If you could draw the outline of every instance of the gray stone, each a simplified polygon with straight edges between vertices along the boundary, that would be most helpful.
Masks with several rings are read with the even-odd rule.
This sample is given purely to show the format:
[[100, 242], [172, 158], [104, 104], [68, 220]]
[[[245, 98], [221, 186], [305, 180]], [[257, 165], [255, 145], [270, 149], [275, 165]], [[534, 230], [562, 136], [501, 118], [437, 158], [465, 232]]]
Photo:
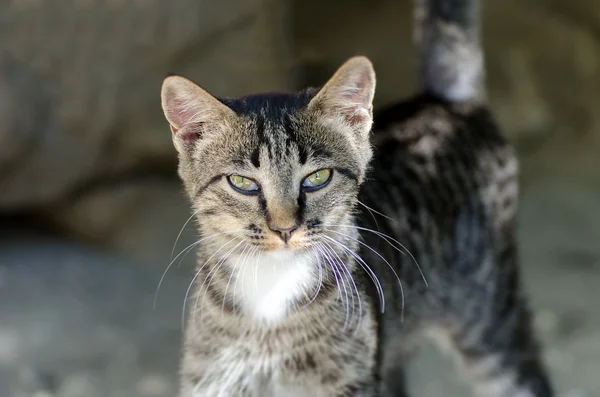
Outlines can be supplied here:
[[[171, 251], [175, 256], [194, 241], [196, 235], [195, 220], [191, 220], [188, 200], [184, 197], [183, 190], [179, 181], [166, 178], [141, 178], [96, 186], [77, 197], [46, 209], [46, 215], [64, 231], [78, 240], [101, 245], [109, 250], [143, 262], [162, 261], [165, 265], [169, 264]], [[185, 256], [185, 263], [190, 264], [195, 259], [193, 252]], [[177, 259], [183, 259], [184, 254]]]
[[101, 396], [151, 396], [154, 390], [164, 390], [163, 395], [173, 395], [176, 385], [182, 305], [189, 270], [172, 272], [166, 277], [154, 306], [156, 289], [162, 272], [160, 266], [143, 266], [100, 251], [42, 235], [3, 229], [0, 245], [0, 268], [2, 276], [0, 288], [0, 347], [7, 344], [11, 348], [0, 350], [0, 393], [3, 397], [32, 396], [88, 397]]
[[152, 1], [119, 1], [74, 0], [58, 2], [0, 0], [0, 29], [2, 36], [0, 47], [0, 142], [0, 164], [0, 210], [36, 207], [57, 202], [88, 187], [97, 180], [117, 175], [173, 169], [175, 158], [168, 129], [163, 119], [158, 96], [163, 77], [169, 72], [181, 73], [197, 80], [216, 95], [240, 95], [263, 89], [286, 89], [294, 85], [289, 40], [286, 3], [266, 0]]

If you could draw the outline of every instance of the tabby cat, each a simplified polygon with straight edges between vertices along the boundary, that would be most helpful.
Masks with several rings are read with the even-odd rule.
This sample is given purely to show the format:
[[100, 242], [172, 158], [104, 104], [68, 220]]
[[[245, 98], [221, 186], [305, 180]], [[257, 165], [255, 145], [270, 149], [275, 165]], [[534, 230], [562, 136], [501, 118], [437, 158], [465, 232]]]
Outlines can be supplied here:
[[416, 6], [416, 39], [421, 58], [420, 95], [373, 115], [372, 106], [376, 80], [371, 62], [365, 57], [350, 58], [321, 89], [308, 89], [295, 93], [266, 93], [235, 99], [217, 99], [183, 76], [168, 76], [162, 87], [162, 104], [179, 156], [179, 173], [190, 199], [199, 226], [198, 267], [193, 278], [181, 370], [181, 397], [349, 397], [402, 396], [406, 393], [403, 373], [407, 358], [423, 335], [435, 334], [451, 346], [472, 379], [478, 395], [490, 397], [549, 397], [553, 395], [532, 329], [529, 310], [520, 285], [515, 230], [517, 202], [517, 163], [514, 151], [501, 136], [485, 103], [483, 59], [478, 34], [478, 5], [476, 0], [418, 0]]

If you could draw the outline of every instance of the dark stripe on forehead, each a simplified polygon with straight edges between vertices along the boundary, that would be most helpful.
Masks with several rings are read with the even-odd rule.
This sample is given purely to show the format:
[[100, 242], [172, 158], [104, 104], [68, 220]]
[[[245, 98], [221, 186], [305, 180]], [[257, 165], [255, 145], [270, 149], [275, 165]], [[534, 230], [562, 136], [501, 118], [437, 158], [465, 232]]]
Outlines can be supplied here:
[[322, 148], [313, 146], [312, 148], [311, 146], [311, 157], [314, 159], [328, 159], [332, 158], [332, 154], [328, 151]]
[[[219, 100], [239, 115], [248, 117], [253, 123], [258, 140], [260, 146], [267, 146], [269, 157], [274, 158], [279, 154], [289, 155], [291, 151], [290, 143], [297, 143], [299, 139], [298, 129], [294, 119], [295, 113], [308, 104], [318, 90], [314, 89], [308, 89], [295, 93], [269, 93], [257, 94], [239, 98], [223, 98]], [[253, 153], [251, 160], [254, 166], [258, 167], [258, 153]], [[301, 163], [306, 163], [306, 148], [301, 156]]]
[[275, 92], [250, 95], [245, 97], [237, 98], [223, 98], [219, 100], [238, 114], [243, 115], [253, 115], [262, 114], [269, 119], [277, 119], [281, 117], [282, 113], [292, 113], [307, 105], [317, 92], [315, 89], [308, 89], [295, 93], [279, 93]]
[[255, 124], [256, 132], [258, 139], [259, 146], [260, 145], [265, 145], [269, 144], [267, 136], [265, 132], [265, 122], [264, 118], [259, 115], [258, 115], [254, 118]]
[[305, 164], [307, 157], [305, 148], [299, 145], [299, 136], [300, 136], [296, 122], [293, 120], [293, 116], [286, 113], [282, 115], [281, 122], [283, 133], [282, 139], [284, 143], [286, 157], [290, 157], [295, 149], [299, 152], [299, 161], [301, 164]]
[[260, 145], [254, 149], [254, 150], [251, 155], [251, 163], [252, 163], [254, 167], [259, 168], [260, 166]]
[[283, 130], [286, 136], [286, 138], [292, 142], [297, 143], [299, 136], [298, 131], [298, 127], [294, 120], [292, 114], [285, 112], [281, 114], [280, 120], [283, 127]]
[[206, 184], [200, 187], [197, 191], [195, 195], [195, 197], [199, 197], [208, 187], [214, 183], [219, 181], [224, 176], [223, 174], [219, 174], [210, 179]]
[[354, 172], [349, 169], [345, 168], [337, 168], [336, 166], [335, 170], [346, 177], [355, 181], [356, 182], [358, 182], [358, 177]]
[[299, 161], [302, 165], [306, 164], [308, 157], [308, 152], [305, 145], [300, 145], [302, 144], [298, 145]]

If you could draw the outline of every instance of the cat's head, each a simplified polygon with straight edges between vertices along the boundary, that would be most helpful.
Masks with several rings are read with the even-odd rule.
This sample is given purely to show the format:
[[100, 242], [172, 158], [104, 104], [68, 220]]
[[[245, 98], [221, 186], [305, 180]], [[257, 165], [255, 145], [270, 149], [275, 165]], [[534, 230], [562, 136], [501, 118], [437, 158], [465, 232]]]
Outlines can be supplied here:
[[314, 247], [328, 230], [339, 230], [340, 226], [350, 222], [372, 153], [369, 137], [372, 124], [372, 103], [375, 87], [375, 76], [371, 62], [366, 57], [356, 57], [346, 61], [321, 90], [308, 90], [292, 94], [262, 94], [236, 99], [217, 99], [189, 80], [178, 76], [167, 77], [163, 84], [161, 97], [163, 109], [172, 131], [174, 144], [179, 154], [179, 172], [196, 213], [205, 246], [222, 247], [224, 253], [232, 249], [253, 246], [262, 251], [274, 251], [284, 249], [303, 251]]

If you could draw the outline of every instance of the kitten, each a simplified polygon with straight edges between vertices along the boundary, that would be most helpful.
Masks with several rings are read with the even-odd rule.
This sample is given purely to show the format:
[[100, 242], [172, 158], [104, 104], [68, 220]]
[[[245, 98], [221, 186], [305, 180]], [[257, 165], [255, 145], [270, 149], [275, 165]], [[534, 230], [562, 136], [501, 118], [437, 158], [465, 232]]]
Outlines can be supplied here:
[[421, 95], [377, 113], [372, 134], [375, 75], [370, 60], [358, 56], [347, 61], [320, 90], [308, 89], [294, 94], [268, 93], [233, 99], [217, 99], [184, 77], [169, 76], [162, 86], [162, 104], [179, 156], [179, 173], [196, 214], [199, 228], [198, 267], [193, 279], [181, 369], [181, 397], [288, 397], [405, 396], [404, 364], [423, 334], [436, 333], [453, 348], [472, 377], [478, 395], [493, 397], [546, 397], [553, 396], [530, 324], [530, 314], [520, 286], [514, 228], [517, 203], [517, 163], [513, 150], [500, 135], [485, 103], [483, 88], [483, 59], [478, 41], [476, 0], [419, 0], [416, 9], [417, 41], [421, 54]]

